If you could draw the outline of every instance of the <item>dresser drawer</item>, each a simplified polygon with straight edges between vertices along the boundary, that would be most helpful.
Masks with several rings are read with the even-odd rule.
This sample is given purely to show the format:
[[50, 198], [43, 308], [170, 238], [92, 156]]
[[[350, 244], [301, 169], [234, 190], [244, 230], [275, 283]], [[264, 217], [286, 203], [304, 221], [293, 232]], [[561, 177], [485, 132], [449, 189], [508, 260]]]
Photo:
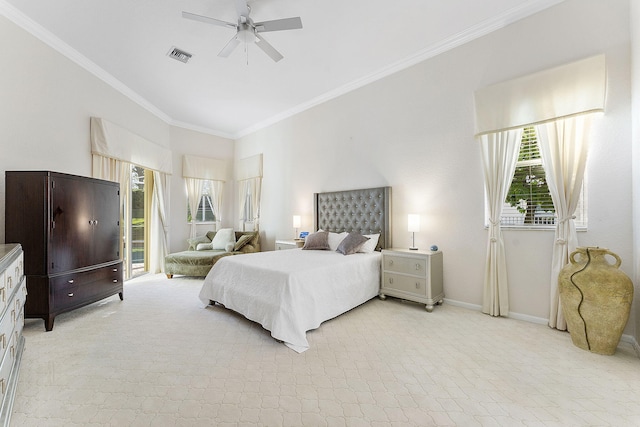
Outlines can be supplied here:
[[401, 256], [385, 255], [384, 258], [384, 270], [394, 272], [414, 275], [422, 277], [425, 277], [427, 273], [427, 264], [425, 258], [414, 258]]
[[90, 271], [60, 276], [51, 279], [50, 283], [53, 303], [55, 310], [63, 309], [82, 305], [103, 295], [111, 295], [115, 292], [110, 291], [115, 287], [121, 286], [121, 274], [119, 266], [112, 266]]
[[415, 295], [426, 296], [426, 280], [422, 278], [396, 274], [385, 272], [383, 275], [383, 288], [387, 288], [410, 293]]

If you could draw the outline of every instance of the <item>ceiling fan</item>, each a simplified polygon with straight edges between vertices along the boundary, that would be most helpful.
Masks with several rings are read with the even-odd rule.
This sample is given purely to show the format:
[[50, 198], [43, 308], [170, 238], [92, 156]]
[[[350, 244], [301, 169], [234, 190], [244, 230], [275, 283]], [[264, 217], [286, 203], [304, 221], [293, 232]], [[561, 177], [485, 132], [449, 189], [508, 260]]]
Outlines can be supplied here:
[[210, 24], [236, 29], [236, 34], [219, 53], [218, 56], [227, 58], [240, 43], [254, 43], [272, 59], [277, 62], [284, 57], [259, 34], [267, 32], [298, 29], [302, 29], [302, 22], [300, 17], [295, 17], [259, 22], [254, 22], [249, 15], [250, 13], [250, 8], [246, 0], [235, 0], [235, 4], [238, 15], [238, 19], [237, 24], [183, 11], [182, 17]]

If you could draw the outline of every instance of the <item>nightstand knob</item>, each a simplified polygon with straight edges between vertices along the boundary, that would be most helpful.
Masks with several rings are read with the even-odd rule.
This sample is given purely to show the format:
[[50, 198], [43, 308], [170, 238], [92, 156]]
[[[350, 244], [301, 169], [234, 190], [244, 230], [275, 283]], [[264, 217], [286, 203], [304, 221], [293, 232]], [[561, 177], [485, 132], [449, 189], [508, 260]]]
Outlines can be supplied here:
[[393, 266], [393, 262], [394, 263], [392, 259], [390, 259], [389, 262], [390, 267], [392, 264]]

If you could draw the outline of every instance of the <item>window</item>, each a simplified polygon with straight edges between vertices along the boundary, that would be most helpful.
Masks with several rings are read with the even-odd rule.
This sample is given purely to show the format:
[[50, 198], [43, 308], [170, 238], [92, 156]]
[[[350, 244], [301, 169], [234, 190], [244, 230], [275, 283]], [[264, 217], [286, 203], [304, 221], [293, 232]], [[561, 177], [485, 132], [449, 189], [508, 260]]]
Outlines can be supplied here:
[[215, 222], [216, 220], [213, 208], [212, 196], [213, 196], [211, 181], [207, 180], [203, 180], [203, 188], [195, 218], [193, 218], [189, 204], [187, 202], [187, 219], [189, 223], [193, 220], [198, 223], [211, 222]]
[[[527, 127], [523, 131], [519, 153], [514, 175], [503, 208], [501, 219], [501, 226], [506, 227], [537, 228], [555, 228], [557, 218], [547, 183], [546, 176], [541, 157], [535, 127]], [[575, 214], [575, 223], [577, 228], [586, 228], [586, 212], [584, 200], [584, 183], [581, 195]]]

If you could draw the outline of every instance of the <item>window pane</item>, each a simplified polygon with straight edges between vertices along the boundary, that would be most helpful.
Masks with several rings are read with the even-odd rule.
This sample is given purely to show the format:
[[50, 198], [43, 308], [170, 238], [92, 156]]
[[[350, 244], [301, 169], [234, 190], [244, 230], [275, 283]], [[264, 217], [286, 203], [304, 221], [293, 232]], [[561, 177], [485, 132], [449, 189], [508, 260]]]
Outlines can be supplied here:
[[[501, 219], [501, 225], [508, 226], [539, 227], [554, 227], [556, 222], [556, 214], [552, 199], [550, 194], [534, 127], [524, 128], [516, 169], [505, 202]], [[576, 226], [581, 227], [586, 226], [586, 211], [582, 193], [576, 215]], [[584, 194], [584, 185], [582, 190]]]
[[[203, 189], [203, 193], [201, 196], [195, 218], [194, 217], [195, 222], [214, 222], [216, 221], [213, 209], [213, 206], [211, 190], [211, 184], [208, 180], [204, 182]], [[187, 216], [188, 222], [192, 222], [192, 215], [189, 203], [187, 203]]]

